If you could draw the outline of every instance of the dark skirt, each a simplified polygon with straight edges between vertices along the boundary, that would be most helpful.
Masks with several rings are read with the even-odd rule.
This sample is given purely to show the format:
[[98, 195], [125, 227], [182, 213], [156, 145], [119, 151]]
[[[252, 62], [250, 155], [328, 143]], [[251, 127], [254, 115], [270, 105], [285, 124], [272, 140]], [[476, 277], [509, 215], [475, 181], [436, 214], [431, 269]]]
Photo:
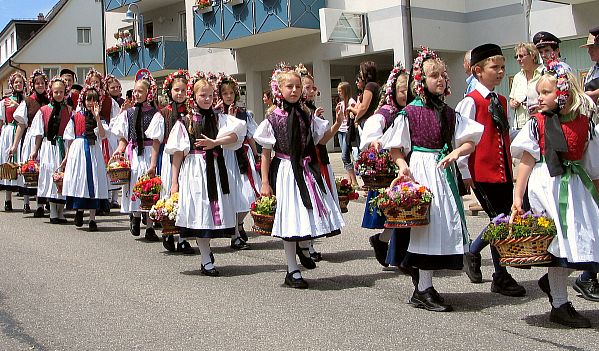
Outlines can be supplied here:
[[67, 209], [83, 210], [84, 209], [110, 209], [110, 203], [108, 199], [97, 199], [83, 198], [71, 197], [67, 196], [66, 205]]
[[189, 238], [191, 239], [196, 238], [231, 238], [231, 236], [235, 234], [235, 226], [230, 228], [218, 229], [200, 229], [180, 228], [180, 238]]
[[385, 229], [384, 224], [387, 218], [383, 215], [378, 214], [376, 210], [371, 211], [368, 204], [371, 199], [378, 196], [379, 192], [374, 190], [369, 190], [367, 196], [362, 225], [363, 228], [372, 229]]

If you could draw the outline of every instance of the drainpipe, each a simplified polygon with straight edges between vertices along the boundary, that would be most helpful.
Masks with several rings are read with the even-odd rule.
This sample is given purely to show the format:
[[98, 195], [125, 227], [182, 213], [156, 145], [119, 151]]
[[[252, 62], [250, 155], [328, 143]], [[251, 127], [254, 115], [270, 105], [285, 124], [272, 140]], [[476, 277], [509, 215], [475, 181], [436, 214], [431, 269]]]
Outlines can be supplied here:
[[522, 0], [522, 4], [524, 11], [524, 16], [525, 42], [529, 42], [530, 40], [530, 15], [532, 3], [532, 0]]
[[13, 65], [14, 60], [13, 62], [12, 58], [9, 58], [8, 62], [10, 67], [14, 68], [14, 69], [19, 71], [22, 72], [23, 76], [26, 77], [27, 77], [27, 72], [24, 70], [18, 67]]
[[100, 4], [101, 13], [102, 29], [102, 48], [101, 50], [102, 60], [104, 71], [104, 75], [105, 77], [108, 73], [106, 62], [106, 27], [105, 16], [104, 5], [104, 1], [101, 1]]
[[413, 41], [412, 30], [411, 11], [411, 7], [410, 0], [401, 0], [402, 20], [402, 24], [404, 36], [404, 56], [405, 60], [404, 64], [407, 70], [410, 71], [413, 61]]

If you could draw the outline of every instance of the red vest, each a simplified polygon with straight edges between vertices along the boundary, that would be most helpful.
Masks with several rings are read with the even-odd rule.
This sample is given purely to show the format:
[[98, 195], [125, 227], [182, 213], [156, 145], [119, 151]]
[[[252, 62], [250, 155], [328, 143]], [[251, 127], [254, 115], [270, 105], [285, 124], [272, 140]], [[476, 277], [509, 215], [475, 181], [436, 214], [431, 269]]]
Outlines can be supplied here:
[[[61, 111], [61, 119], [59, 127], [58, 135], [63, 136], [66, 127], [70, 119], [70, 115], [71, 113], [70, 108], [65, 106]], [[49, 121], [53, 108], [49, 105], [45, 105], [40, 108], [42, 115], [44, 123], [44, 129], [47, 134]]]
[[[568, 147], [568, 153], [561, 153], [562, 160], [566, 160], [577, 161], [582, 159], [588, 139], [589, 129], [589, 117], [580, 114], [578, 117], [571, 121], [561, 123], [561, 128], [564, 134]], [[544, 148], [545, 144], [544, 135], [544, 130], [545, 116], [540, 113], [533, 115], [537, 122], [539, 139], [538, 143], [543, 156], [545, 152]]]
[[[469, 157], [469, 169], [473, 180], [477, 182], [492, 183], [503, 183], [508, 181], [507, 173], [511, 181], [512, 177], [509, 130], [501, 133], [495, 125], [492, 117], [488, 111], [490, 102], [490, 98], [484, 98], [476, 89], [466, 96], [473, 98], [475, 103], [476, 111], [475, 120], [484, 126], [484, 131], [480, 141], [475, 150]], [[500, 102], [507, 114], [507, 103], [505, 97], [499, 95]], [[509, 166], [506, 171], [506, 162]]]
[[84, 134], [86, 130], [85, 121], [85, 117], [81, 112], [77, 112], [73, 117], [74, 127], [75, 133], [75, 137], [84, 135]]
[[[5, 124], [8, 124], [14, 121], [14, 117], [13, 116], [18, 106], [16, 107], [6, 107], [5, 105]], [[1, 101], [0, 102], [0, 103], [4, 104], [6, 100], [7, 101], [10, 101], [10, 98], [6, 98]]]
[[106, 94], [103, 99], [100, 114], [101, 120], [105, 120], [107, 124], [110, 124], [112, 109], [112, 97], [108, 94]]
[[29, 128], [35, 116], [41, 107], [42, 105], [37, 100], [34, 93], [32, 95], [26, 98], [25, 97], [25, 101], [27, 109], [27, 122]]

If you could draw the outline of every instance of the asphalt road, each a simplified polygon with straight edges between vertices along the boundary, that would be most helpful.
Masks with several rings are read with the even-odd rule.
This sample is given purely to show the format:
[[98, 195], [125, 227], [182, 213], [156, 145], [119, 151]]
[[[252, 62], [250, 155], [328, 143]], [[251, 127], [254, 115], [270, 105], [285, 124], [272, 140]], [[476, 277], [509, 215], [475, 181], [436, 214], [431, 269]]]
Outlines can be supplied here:
[[[599, 304], [583, 300], [569, 287], [570, 297], [577, 309], [593, 321], [593, 330], [570, 330], [548, 322], [550, 305], [536, 283], [545, 269], [512, 270], [513, 276], [527, 288], [527, 295], [519, 299], [490, 293], [491, 266], [489, 250], [483, 252], [484, 284], [471, 284], [465, 274], [458, 272], [436, 272], [434, 287], [456, 308], [454, 312], [442, 314], [416, 309], [406, 304], [413, 290], [410, 279], [395, 271], [383, 271], [374, 258], [367, 238], [375, 232], [360, 228], [363, 204], [353, 202], [345, 216], [347, 226], [339, 237], [319, 240], [317, 246], [324, 258], [315, 270], [303, 272], [311, 287], [308, 291], [283, 287], [286, 266], [281, 241], [273, 238], [252, 236], [250, 242], [251, 250], [237, 252], [229, 249], [229, 239], [214, 240], [212, 245], [221, 277], [213, 278], [200, 275], [200, 254], [188, 256], [167, 253], [160, 243], [150, 243], [129, 235], [127, 217], [117, 214], [98, 218], [99, 232], [91, 233], [73, 226], [71, 213], [70, 225], [50, 225], [48, 219], [35, 219], [28, 215], [0, 212], [0, 350], [372, 350], [465, 350], [469, 349], [492, 350], [596, 350], [599, 337]], [[485, 217], [467, 217], [471, 233], [478, 233], [486, 222]], [[22, 203], [17, 199], [13, 207], [20, 208]], [[252, 224], [248, 218], [246, 228]]]

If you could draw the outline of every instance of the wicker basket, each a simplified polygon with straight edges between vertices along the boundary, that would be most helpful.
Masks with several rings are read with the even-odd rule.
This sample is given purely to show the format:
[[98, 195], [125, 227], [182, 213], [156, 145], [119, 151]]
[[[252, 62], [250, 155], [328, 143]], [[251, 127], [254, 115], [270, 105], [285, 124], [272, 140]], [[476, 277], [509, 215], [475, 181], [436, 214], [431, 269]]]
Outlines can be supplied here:
[[170, 235], [179, 234], [180, 232], [179, 228], [175, 226], [175, 221], [173, 220], [168, 219], [164, 219], [160, 221], [160, 223], [162, 227], [162, 234], [165, 235]]
[[499, 262], [503, 266], [525, 266], [545, 264], [551, 262], [553, 258], [551, 254], [548, 253], [547, 249], [554, 237], [550, 235], [532, 235], [527, 237], [515, 238], [509, 238], [498, 240], [492, 240], [490, 244], [497, 249], [501, 257]]
[[154, 202], [154, 194], [141, 194], [139, 197], [141, 202], [140, 209], [145, 211], [149, 211], [156, 202], [155, 200]]
[[16, 180], [18, 175], [19, 165], [18, 163], [14, 163], [8, 162], [1, 165], [0, 166], [0, 179], [9, 180]]
[[346, 213], [348, 212], [348, 208], [347, 207], [350, 200], [349, 201], [349, 196], [343, 195], [338, 195], [338, 197], [341, 213]]
[[395, 179], [395, 174], [383, 173], [381, 174], [363, 175], [361, 176], [364, 183], [363, 189], [368, 190], [377, 190], [381, 188], [386, 188], [390, 186], [391, 182]]
[[129, 183], [130, 182], [131, 170], [130, 168], [118, 168], [116, 169], [111, 169], [107, 171], [107, 175], [110, 181], [111, 185], [115, 186], [118, 185], [124, 185]]
[[274, 216], [270, 215], [265, 215], [259, 214], [253, 211], [249, 212], [254, 220], [253, 231], [261, 235], [266, 235], [270, 236], [271, 234], [274, 222]]
[[430, 204], [425, 204], [427, 205], [415, 206], [409, 210], [402, 209], [398, 207], [395, 207], [383, 209], [383, 213], [386, 217], [385, 228], [402, 228], [424, 226], [429, 224], [429, 216]]
[[39, 170], [34, 172], [26, 172], [20, 173], [23, 175], [24, 179], [25, 185], [29, 187], [34, 187], [38, 185], [39, 174]]

